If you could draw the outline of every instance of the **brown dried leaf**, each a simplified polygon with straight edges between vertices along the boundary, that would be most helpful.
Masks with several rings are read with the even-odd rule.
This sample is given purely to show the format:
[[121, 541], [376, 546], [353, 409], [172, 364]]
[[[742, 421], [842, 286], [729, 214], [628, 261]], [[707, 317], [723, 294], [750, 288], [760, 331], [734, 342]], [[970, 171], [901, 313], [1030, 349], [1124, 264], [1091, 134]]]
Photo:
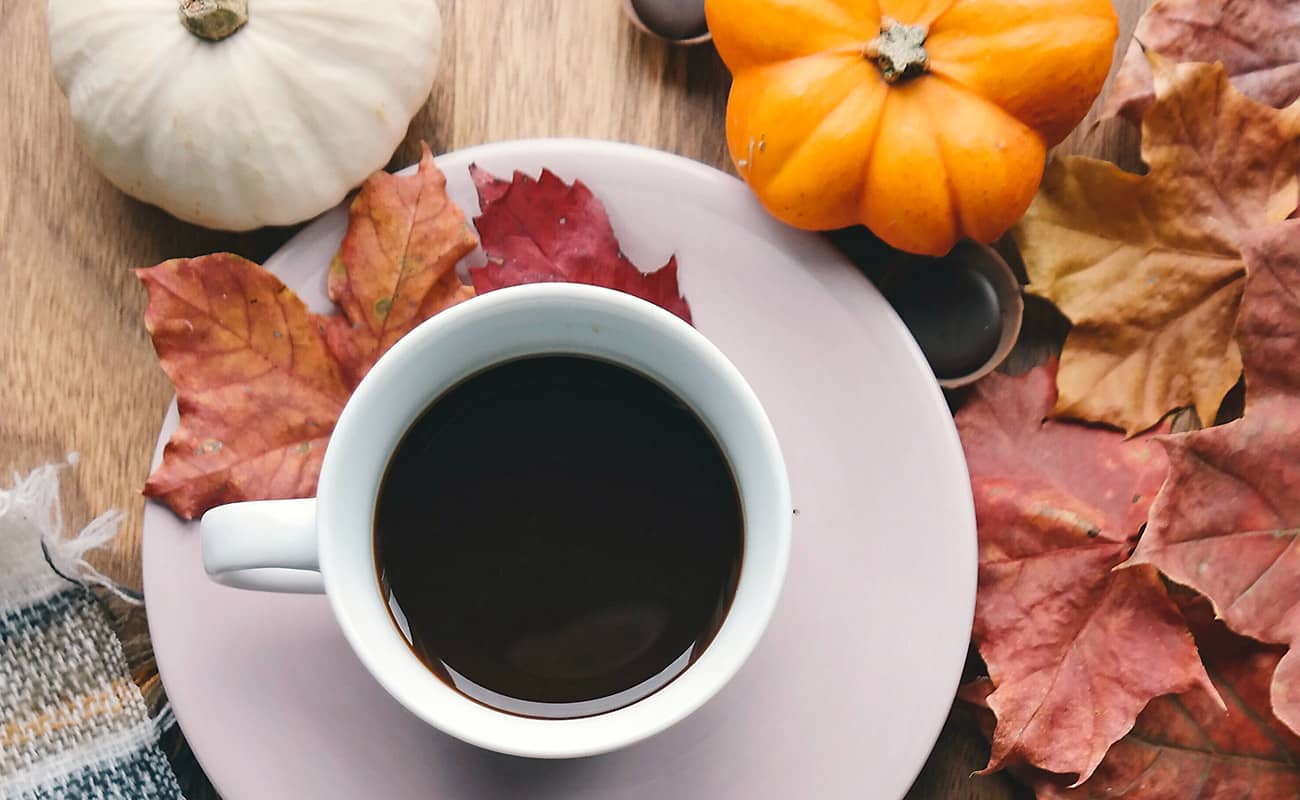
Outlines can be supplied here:
[[1296, 112], [1274, 110], [1247, 99], [1230, 86], [1222, 66], [1198, 64], [1175, 65], [1156, 61], [1156, 101], [1144, 119], [1142, 155], [1151, 170], [1146, 177], [1125, 173], [1110, 163], [1071, 157], [1050, 163], [1038, 196], [1014, 233], [1031, 280], [1030, 291], [1053, 301], [1074, 324], [1063, 350], [1058, 378], [1060, 397], [1053, 414], [1114, 425], [1132, 434], [1149, 428], [1174, 408], [1192, 404], [1203, 421], [1212, 421], [1222, 399], [1240, 374], [1240, 355], [1232, 336], [1244, 272], [1238, 243], [1246, 231], [1285, 219], [1296, 207], [1300, 147]]

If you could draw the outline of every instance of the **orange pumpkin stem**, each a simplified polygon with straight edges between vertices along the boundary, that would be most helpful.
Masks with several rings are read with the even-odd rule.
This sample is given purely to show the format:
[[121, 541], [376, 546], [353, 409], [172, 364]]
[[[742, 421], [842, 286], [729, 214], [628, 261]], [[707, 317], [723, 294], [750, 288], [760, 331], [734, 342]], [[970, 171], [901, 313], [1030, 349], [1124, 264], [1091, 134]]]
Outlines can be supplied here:
[[929, 33], [927, 26], [904, 24], [885, 16], [881, 21], [880, 36], [868, 43], [863, 49], [863, 56], [874, 61], [886, 82], [892, 84], [920, 75], [928, 69], [928, 54], [923, 46]]

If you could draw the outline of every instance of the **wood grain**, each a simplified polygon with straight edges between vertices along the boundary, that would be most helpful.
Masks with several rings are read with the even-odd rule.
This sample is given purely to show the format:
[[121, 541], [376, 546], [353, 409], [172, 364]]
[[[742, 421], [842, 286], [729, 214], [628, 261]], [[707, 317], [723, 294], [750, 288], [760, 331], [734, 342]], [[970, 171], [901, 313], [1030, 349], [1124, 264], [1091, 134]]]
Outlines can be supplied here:
[[[67, 109], [49, 69], [43, 2], [0, 0], [0, 386], [0, 474], [7, 475], [77, 450], [82, 458], [67, 491], [71, 520], [117, 506], [128, 510], [128, 521], [114, 546], [96, 558], [102, 569], [128, 585], [140, 585], [141, 488], [171, 389], [158, 367], [141, 321], [145, 295], [130, 270], [169, 258], [227, 250], [261, 261], [292, 234], [294, 229], [269, 229], [236, 236], [192, 227], [120, 194], [98, 175], [76, 141]], [[523, 137], [578, 136], [626, 141], [668, 150], [729, 170], [723, 135], [728, 74], [711, 47], [675, 48], [638, 34], [621, 16], [619, 0], [441, 0], [446, 29], [442, 72], [429, 102], [416, 118], [391, 165], [414, 161], [422, 138], [441, 152], [478, 143]], [[970, 778], [988, 753], [968, 717], [957, 713], [909, 796], [917, 800], [988, 800], [1015, 796], [1004, 777]], [[1130, 168], [1136, 166], [1136, 132], [1119, 121], [1096, 125], [1091, 116], [1060, 149], [1110, 158]], [[1115, 0], [1123, 21], [1118, 55], [1148, 0]]]

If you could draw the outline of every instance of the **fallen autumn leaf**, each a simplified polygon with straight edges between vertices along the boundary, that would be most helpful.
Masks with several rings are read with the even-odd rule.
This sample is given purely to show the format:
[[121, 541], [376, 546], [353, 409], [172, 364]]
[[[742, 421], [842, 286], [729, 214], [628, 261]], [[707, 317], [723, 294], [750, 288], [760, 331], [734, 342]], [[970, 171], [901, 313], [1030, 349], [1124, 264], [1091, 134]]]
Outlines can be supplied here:
[[1114, 425], [1131, 434], [1150, 428], [1171, 410], [1191, 404], [1203, 422], [1211, 423], [1223, 397], [1240, 375], [1240, 356], [1233, 335], [1244, 271], [1238, 243], [1250, 230], [1284, 220], [1296, 207], [1300, 143], [1297, 111], [1277, 111], [1249, 100], [1230, 86], [1222, 66], [1156, 62], [1156, 100], [1143, 121], [1142, 155], [1150, 170], [1144, 177], [1128, 173], [1107, 162], [1073, 156], [1050, 164], [1038, 196], [1014, 233], [1030, 278], [1029, 290], [1055, 303], [1073, 324], [1062, 353], [1058, 381], [1060, 398], [1052, 414]]
[[1154, 100], [1151, 66], [1143, 51], [1143, 47], [1174, 62], [1222, 62], [1235, 89], [1257, 101], [1280, 109], [1300, 97], [1300, 5], [1291, 0], [1156, 0], [1139, 21], [1103, 108], [1102, 117], [1122, 115], [1137, 123]]
[[172, 260], [137, 272], [149, 292], [145, 320], [163, 369], [176, 388], [181, 421], [165, 448], [162, 464], [147, 481], [143, 493], [161, 500], [188, 520], [217, 504], [246, 499], [309, 496], [315, 488], [326, 443], [350, 391], [324, 340], [320, 327], [297, 296], [268, 271], [234, 254], [215, 254], [193, 259]]
[[519, 284], [552, 281], [564, 281], [598, 285], [623, 291], [663, 307], [688, 322], [692, 321], [690, 308], [678, 284], [676, 256], [655, 271], [646, 274], [624, 256], [603, 206], [580, 180], [568, 185], [548, 170], [543, 170], [538, 180], [516, 171], [512, 181], [503, 181], [475, 165], [470, 168], [479, 195], [482, 214], [474, 220], [489, 261], [483, 266], [471, 268], [470, 274], [477, 291], [481, 293]]
[[[1034, 788], [1038, 800], [1291, 800], [1300, 795], [1300, 739], [1279, 723], [1269, 711], [1269, 680], [1279, 660], [1281, 650], [1233, 634], [1199, 607], [1202, 603], [1181, 603], [1208, 672], [1227, 710], [1206, 693], [1195, 690], [1181, 695], [1168, 695], [1152, 700], [1138, 717], [1132, 731], [1110, 748], [1106, 757], [1088, 782], [1073, 788], [1059, 776], [1022, 765], [1011, 767], [1016, 778]], [[963, 687], [960, 697], [974, 706], [981, 727], [988, 736], [994, 723], [986, 699], [993, 687], [986, 678]]]
[[971, 475], [979, 535], [980, 575], [973, 637], [996, 688], [987, 700], [997, 719], [988, 771], [1021, 761], [1086, 781], [1113, 743], [1128, 733], [1141, 709], [1155, 696], [1197, 688], [1214, 695], [1184, 621], [1152, 568], [1139, 573], [1113, 569], [1128, 557], [1165, 469], [1164, 459], [1149, 435], [1128, 440], [1114, 431], [1043, 420], [1055, 402], [1054, 362], [1015, 379], [995, 373], [979, 383], [956, 417]]
[[328, 270], [328, 295], [344, 313], [326, 318], [326, 341], [340, 362], [349, 385], [353, 388], [387, 349], [418, 324], [443, 309], [474, 296], [474, 289], [463, 284], [456, 272], [456, 263], [475, 248], [477, 241], [460, 209], [447, 197], [445, 176], [437, 168], [426, 144], [416, 175], [402, 176], [379, 172], [369, 178], [350, 207], [348, 230]]
[[1291, 645], [1273, 681], [1273, 710], [1292, 729], [1300, 732], [1300, 692], [1296, 687], [1300, 646], [1300, 221], [1291, 221], [1254, 235], [1246, 244], [1248, 275], [1237, 336], [1243, 351], [1247, 392], [1245, 416], [1229, 424], [1162, 439], [1169, 456], [1169, 475], [1152, 508], [1150, 525], [1130, 563], [1155, 565], [1172, 580], [1196, 589], [1213, 603], [1217, 613], [1233, 631], [1264, 641]]

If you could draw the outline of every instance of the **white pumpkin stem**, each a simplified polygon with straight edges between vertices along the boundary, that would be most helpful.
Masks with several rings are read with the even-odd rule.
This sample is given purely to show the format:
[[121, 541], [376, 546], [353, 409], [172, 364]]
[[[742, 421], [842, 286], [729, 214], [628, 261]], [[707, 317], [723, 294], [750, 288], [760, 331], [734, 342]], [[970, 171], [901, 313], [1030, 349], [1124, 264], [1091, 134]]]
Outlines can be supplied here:
[[924, 47], [928, 32], [927, 26], [904, 24], [886, 16], [881, 22], [880, 36], [868, 43], [863, 49], [863, 56], [874, 61], [886, 82], [892, 84], [920, 75], [928, 70], [928, 54]]
[[180, 0], [179, 11], [181, 22], [189, 32], [205, 40], [216, 42], [228, 37], [244, 25], [248, 20], [248, 0]]

